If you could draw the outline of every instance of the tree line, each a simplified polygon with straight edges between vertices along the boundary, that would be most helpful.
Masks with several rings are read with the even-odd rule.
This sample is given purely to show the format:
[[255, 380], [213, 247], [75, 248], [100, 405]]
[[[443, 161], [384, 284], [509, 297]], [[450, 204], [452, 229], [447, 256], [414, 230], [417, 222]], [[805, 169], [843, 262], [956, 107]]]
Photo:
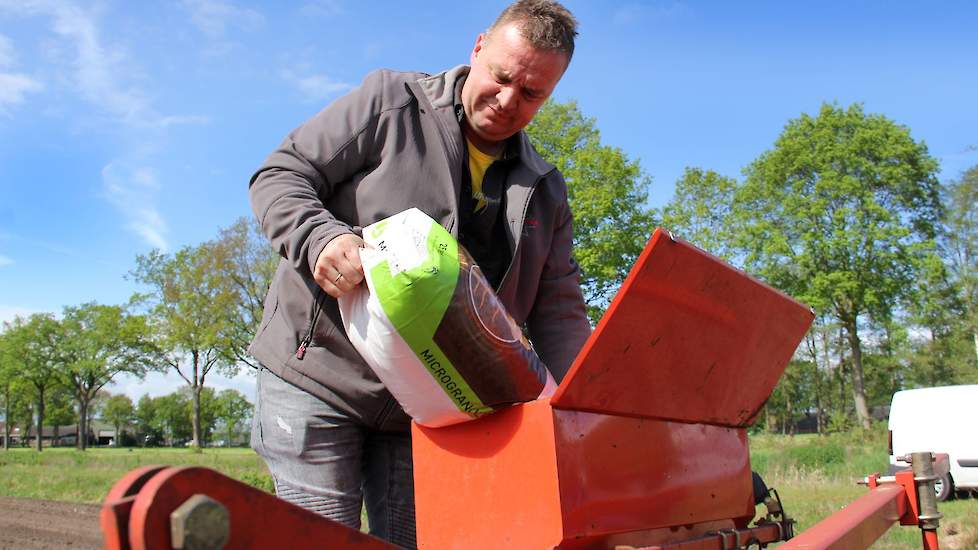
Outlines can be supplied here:
[[922, 142], [913, 139], [909, 129], [881, 115], [865, 113], [861, 105], [823, 104], [816, 115], [805, 114], [788, 122], [772, 148], [746, 166], [740, 180], [700, 168], [689, 168], [676, 185], [676, 196], [662, 211], [662, 223], [816, 309], [817, 319], [766, 407], [767, 427], [789, 432], [800, 415], [811, 415], [819, 431], [870, 425], [872, 408], [887, 405], [893, 392], [904, 388], [978, 382], [978, 190], [978, 165], [944, 185], [938, 181], [939, 164]]
[[[102, 389], [122, 373], [141, 379], [150, 371], [175, 372], [186, 384], [191, 444], [198, 447], [205, 441], [207, 376], [216, 370], [229, 377], [255, 362], [246, 353], [247, 345], [261, 318], [263, 299], [278, 260], [259, 233], [255, 222], [243, 217], [229, 227], [221, 230], [216, 239], [166, 254], [156, 251], [138, 257], [129, 277], [145, 289], [123, 305], [84, 304], [65, 308], [60, 318], [50, 313], [40, 313], [6, 323], [0, 337], [0, 406], [8, 431], [18, 403], [29, 403], [28, 425], [59, 425], [46, 416], [52, 393], [65, 392], [70, 395], [81, 433], [86, 434], [90, 405]], [[77, 448], [85, 449], [86, 438], [80, 437]]]
[[[193, 435], [192, 412], [193, 408], [189, 388], [184, 388], [166, 395], [154, 398], [144, 394], [134, 406], [127, 396], [122, 396], [116, 409], [109, 411], [107, 405], [102, 417], [120, 429], [127, 425], [132, 427], [132, 443], [141, 446], [177, 446], [191, 444]], [[249, 420], [253, 412], [253, 406], [238, 390], [226, 389], [216, 392], [213, 388], [205, 387], [200, 393], [200, 429], [202, 445], [229, 446], [243, 443], [250, 432]]]
[[[44, 439], [50, 439], [50, 446], [59, 445], [65, 435], [74, 439], [76, 448], [86, 448], [91, 441], [105, 438], [91, 425], [97, 418], [112, 428], [112, 446], [175, 446], [190, 445], [192, 436], [192, 408], [189, 388], [183, 388], [166, 395], [155, 397], [145, 394], [134, 404], [129, 396], [100, 390], [89, 403], [83, 423], [72, 395], [65, 386], [53, 386], [45, 399], [46, 412], [44, 423], [52, 429], [50, 437], [35, 425], [35, 409], [28, 393], [13, 392], [10, 401], [6, 403], [8, 418], [22, 429], [15, 437], [8, 426], [4, 434], [5, 448], [9, 448], [17, 439], [22, 447], [29, 445], [32, 437], [36, 446]], [[254, 407], [242, 393], [230, 388], [218, 391], [206, 386], [201, 393], [201, 445], [226, 446], [239, 445], [245, 442], [250, 430], [250, 420]], [[58, 429], [73, 423], [76, 429], [73, 433], [59, 433]]]
[[[939, 163], [907, 128], [881, 115], [866, 113], [860, 105], [823, 104], [818, 112], [789, 120], [772, 147], [744, 167], [740, 179], [700, 167], [689, 167], [676, 183], [674, 197], [660, 209], [647, 205], [652, 178], [620, 149], [603, 143], [595, 120], [584, 116], [574, 102], [560, 103], [547, 102], [527, 130], [540, 153], [563, 173], [575, 221], [574, 255], [582, 270], [581, 283], [592, 322], [597, 322], [657, 225], [661, 226], [815, 308], [817, 319], [764, 410], [765, 427], [788, 432], [801, 415], [813, 415], [820, 431], [869, 424], [873, 407], [887, 403], [892, 392], [902, 388], [978, 381], [978, 196], [978, 165], [951, 182], [938, 182]], [[157, 251], [138, 256], [129, 277], [146, 289], [121, 306], [90, 304], [66, 308], [60, 317], [40, 313], [5, 324], [0, 340], [0, 404], [7, 419], [16, 395], [28, 396], [38, 425], [43, 424], [51, 388], [65, 388], [82, 420], [97, 393], [121, 372], [143, 377], [148, 370], [173, 371], [185, 382], [192, 444], [200, 445], [205, 436], [207, 375], [216, 370], [228, 376], [255, 364], [245, 350], [262, 317], [262, 303], [278, 260], [253, 221], [242, 218], [209, 241], [167, 254]]]
[[817, 318], [764, 410], [765, 427], [790, 432], [801, 417], [812, 417], [819, 432], [870, 424], [873, 407], [888, 404], [893, 392], [905, 388], [978, 382], [978, 192], [978, 165], [953, 181], [939, 182], [939, 164], [923, 142], [913, 139], [910, 129], [878, 114], [866, 113], [861, 105], [823, 104], [817, 112], [789, 120], [771, 148], [744, 167], [740, 179], [702, 167], [688, 167], [676, 183], [673, 198], [661, 208], [645, 207], [651, 179], [619, 150], [602, 144], [594, 120], [583, 116], [574, 103], [549, 103], [528, 129], [541, 153], [565, 174], [575, 217], [575, 256], [584, 274], [582, 283], [592, 320], [596, 322], [644, 245], [653, 227], [659, 225], [813, 307]]

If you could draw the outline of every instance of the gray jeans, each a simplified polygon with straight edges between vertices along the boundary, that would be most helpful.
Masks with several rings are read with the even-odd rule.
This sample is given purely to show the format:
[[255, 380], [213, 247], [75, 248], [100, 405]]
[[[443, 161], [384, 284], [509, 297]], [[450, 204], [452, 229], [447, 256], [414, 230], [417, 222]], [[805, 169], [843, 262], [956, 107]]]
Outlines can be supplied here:
[[274, 480], [276, 493], [280, 498], [356, 529], [360, 528], [361, 509], [365, 501], [370, 534], [406, 548], [416, 548], [413, 473], [410, 433], [375, 431], [359, 423], [319, 399], [279, 378], [263, 367], [258, 373], [251, 446], [266, 461]]

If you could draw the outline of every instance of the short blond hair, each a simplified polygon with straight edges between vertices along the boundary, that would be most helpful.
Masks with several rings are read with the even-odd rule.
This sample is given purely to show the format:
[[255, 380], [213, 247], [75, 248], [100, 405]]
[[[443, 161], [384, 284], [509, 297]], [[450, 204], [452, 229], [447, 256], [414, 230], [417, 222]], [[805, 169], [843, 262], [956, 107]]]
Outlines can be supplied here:
[[511, 23], [516, 24], [521, 36], [535, 49], [558, 51], [566, 54], [569, 63], [574, 51], [574, 40], [577, 35], [577, 21], [568, 9], [554, 0], [517, 0], [502, 12], [486, 32], [486, 37], [490, 38], [494, 30]]

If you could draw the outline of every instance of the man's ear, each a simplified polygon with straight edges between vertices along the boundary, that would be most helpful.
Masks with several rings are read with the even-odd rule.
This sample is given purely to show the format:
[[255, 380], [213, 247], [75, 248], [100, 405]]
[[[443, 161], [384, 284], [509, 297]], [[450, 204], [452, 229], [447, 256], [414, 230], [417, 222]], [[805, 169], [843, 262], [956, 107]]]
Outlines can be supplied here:
[[474, 46], [470, 56], [470, 65], [474, 64], [475, 61], [485, 45], [486, 37], [485, 33], [480, 33], [477, 38]]

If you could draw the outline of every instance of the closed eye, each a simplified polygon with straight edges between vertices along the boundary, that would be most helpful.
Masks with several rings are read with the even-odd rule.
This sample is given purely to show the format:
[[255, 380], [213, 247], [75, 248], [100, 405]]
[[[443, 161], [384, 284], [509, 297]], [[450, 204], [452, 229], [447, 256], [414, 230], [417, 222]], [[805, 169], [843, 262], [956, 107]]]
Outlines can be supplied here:
[[495, 81], [500, 84], [507, 84], [511, 82], [511, 77], [506, 74], [502, 71], [496, 67], [490, 66], [489, 68], [492, 75]]

